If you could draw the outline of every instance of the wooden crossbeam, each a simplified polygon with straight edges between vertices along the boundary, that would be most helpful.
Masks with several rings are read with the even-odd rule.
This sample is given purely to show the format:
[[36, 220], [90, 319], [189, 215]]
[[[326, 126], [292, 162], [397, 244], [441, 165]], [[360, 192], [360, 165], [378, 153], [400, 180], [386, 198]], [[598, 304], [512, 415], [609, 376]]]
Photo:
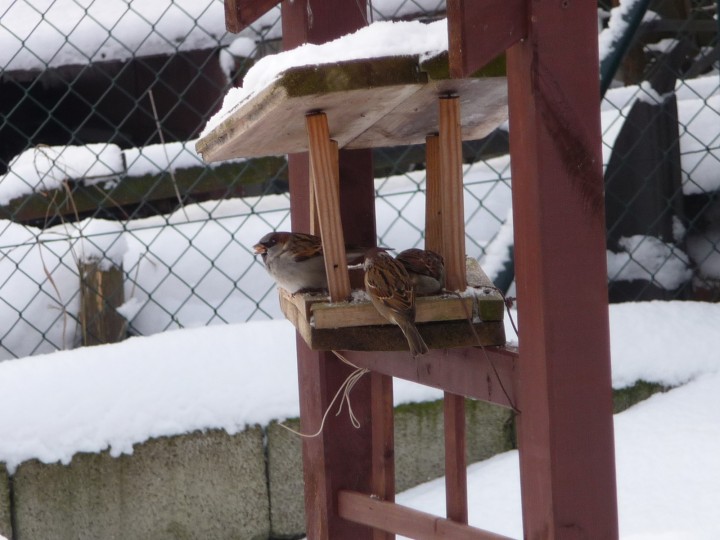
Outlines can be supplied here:
[[514, 409], [516, 401], [516, 374], [518, 359], [517, 350], [509, 347], [485, 347], [483, 352], [476, 348], [432, 350], [428, 354], [411, 359], [407, 354], [390, 351], [343, 351], [343, 355], [354, 365], [378, 372], [440, 389], [455, 394], [481, 400]]
[[360, 493], [342, 489], [338, 494], [338, 513], [342, 518], [388, 532], [400, 534], [418, 540], [451, 539], [455, 540], [510, 540], [509, 537], [483, 530], [417, 510]]

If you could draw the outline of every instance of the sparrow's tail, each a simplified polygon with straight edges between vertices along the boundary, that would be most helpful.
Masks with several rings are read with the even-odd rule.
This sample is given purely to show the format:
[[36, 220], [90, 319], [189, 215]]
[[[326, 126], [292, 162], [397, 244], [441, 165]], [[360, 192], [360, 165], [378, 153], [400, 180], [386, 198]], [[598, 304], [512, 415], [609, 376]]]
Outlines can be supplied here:
[[429, 349], [423, 339], [414, 323], [410, 321], [397, 322], [398, 326], [399, 326], [408, 342], [411, 353], [414, 357], [428, 353]]

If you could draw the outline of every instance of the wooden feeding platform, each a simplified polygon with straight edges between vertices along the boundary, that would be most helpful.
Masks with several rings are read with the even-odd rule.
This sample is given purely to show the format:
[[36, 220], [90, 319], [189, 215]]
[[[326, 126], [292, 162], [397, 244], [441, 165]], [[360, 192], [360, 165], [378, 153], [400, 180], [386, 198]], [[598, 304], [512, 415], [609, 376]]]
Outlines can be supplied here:
[[460, 292], [416, 299], [416, 322], [427, 345], [433, 349], [504, 344], [503, 299], [474, 260], [466, 268], [462, 173], [462, 140], [482, 139], [507, 118], [507, 85], [505, 77], [447, 78], [447, 53], [423, 62], [416, 56], [394, 56], [290, 68], [279, 75], [273, 83], [237, 105], [208, 135], [198, 141], [197, 150], [207, 162], [242, 157], [255, 157], [309, 151], [310, 161], [310, 231], [322, 238], [330, 295], [279, 293], [282, 312], [293, 323], [312, 350], [402, 351], [409, 347], [399, 328], [383, 319], [368, 300], [352, 299], [339, 205], [340, 184], [338, 158], [339, 149], [354, 149], [426, 143], [427, 160], [426, 248], [438, 252], [445, 260], [446, 290]]
[[[408, 349], [408, 345], [399, 328], [383, 318], [368, 299], [329, 302], [327, 295], [310, 293], [293, 295], [279, 288], [281, 310], [293, 324], [311, 349], [318, 350], [398, 351]], [[430, 349], [481, 346], [496, 346], [506, 344], [503, 322], [504, 304], [503, 298], [474, 259], [467, 259], [468, 289], [463, 293], [420, 297], [416, 298], [416, 325]]]

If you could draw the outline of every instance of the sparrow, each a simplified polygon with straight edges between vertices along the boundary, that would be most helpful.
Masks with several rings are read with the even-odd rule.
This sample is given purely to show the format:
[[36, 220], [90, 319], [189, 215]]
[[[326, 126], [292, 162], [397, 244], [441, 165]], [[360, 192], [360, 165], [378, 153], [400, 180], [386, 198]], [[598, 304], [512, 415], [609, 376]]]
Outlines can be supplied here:
[[412, 281], [404, 266], [396, 260], [382, 248], [374, 248], [367, 251], [363, 265], [365, 289], [377, 311], [387, 320], [399, 326], [408, 342], [411, 353], [413, 357], [427, 353], [429, 350], [415, 324], [415, 293]]
[[401, 252], [396, 256], [396, 260], [404, 266], [410, 276], [413, 283], [416, 295], [423, 296], [435, 294], [439, 292], [444, 288], [445, 280], [445, 274], [444, 261], [442, 256], [431, 250], [424, 250], [416, 248], [411, 248]]
[[[267, 233], [253, 247], [255, 254], [261, 255], [265, 268], [278, 285], [292, 294], [303, 291], [314, 291], [328, 289], [328, 283], [324, 260], [323, 249], [320, 237], [310, 234], [280, 231]], [[347, 250], [347, 258], [350, 263], [354, 258], [361, 257], [365, 250], [364, 248], [353, 248]]]

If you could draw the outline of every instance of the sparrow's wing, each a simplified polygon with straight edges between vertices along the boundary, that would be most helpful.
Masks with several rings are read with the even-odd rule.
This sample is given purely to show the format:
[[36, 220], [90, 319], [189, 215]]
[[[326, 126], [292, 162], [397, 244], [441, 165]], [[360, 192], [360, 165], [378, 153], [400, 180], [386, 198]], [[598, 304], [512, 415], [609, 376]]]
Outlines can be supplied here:
[[414, 310], [414, 293], [409, 276], [401, 264], [390, 257], [386, 257], [380, 263], [376, 262], [366, 270], [365, 282], [368, 293], [390, 308], [399, 312]]
[[436, 279], [440, 279], [443, 271], [444, 262], [442, 256], [432, 251], [413, 248], [404, 251], [397, 255], [396, 259], [401, 262], [408, 271], [416, 274], [423, 275]]
[[301, 233], [295, 233], [292, 241], [293, 243], [292, 250], [294, 262], [300, 262], [323, 254], [322, 246], [320, 238], [313, 235]]

